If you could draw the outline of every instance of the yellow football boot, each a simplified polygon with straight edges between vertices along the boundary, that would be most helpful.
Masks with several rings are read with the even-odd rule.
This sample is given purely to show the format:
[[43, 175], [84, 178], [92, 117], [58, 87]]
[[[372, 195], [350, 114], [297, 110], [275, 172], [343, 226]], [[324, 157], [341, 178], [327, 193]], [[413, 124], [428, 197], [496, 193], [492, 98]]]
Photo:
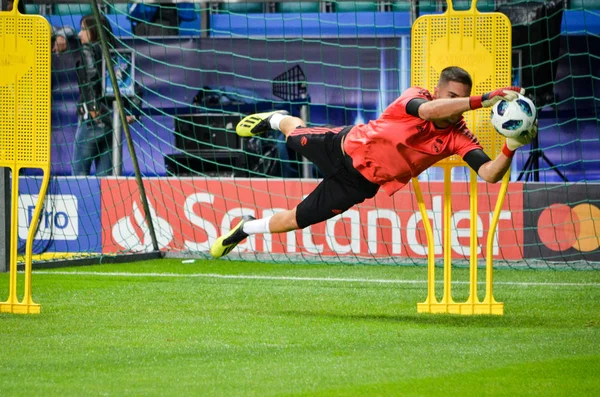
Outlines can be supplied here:
[[239, 136], [244, 137], [251, 137], [262, 134], [272, 129], [270, 123], [270, 119], [274, 114], [278, 114], [287, 115], [288, 111], [283, 110], [274, 111], [254, 114], [247, 116], [238, 123], [236, 128], [236, 132]]
[[248, 234], [243, 231], [243, 225], [247, 222], [256, 219], [252, 216], [248, 215], [242, 217], [242, 219], [236, 226], [223, 236], [219, 237], [216, 241], [212, 246], [210, 250], [211, 255], [215, 258], [219, 258], [226, 255], [241, 242], [248, 237]]

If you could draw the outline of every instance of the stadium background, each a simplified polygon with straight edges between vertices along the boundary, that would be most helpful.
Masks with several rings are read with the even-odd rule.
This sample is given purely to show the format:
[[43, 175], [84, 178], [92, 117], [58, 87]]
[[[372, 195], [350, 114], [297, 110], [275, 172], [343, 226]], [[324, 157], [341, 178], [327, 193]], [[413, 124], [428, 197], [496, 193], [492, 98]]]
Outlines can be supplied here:
[[[167, 156], [183, 153], [177, 142], [177, 121], [185, 114], [208, 112], [191, 103], [202, 87], [242, 99], [242, 103], [219, 103], [213, 111], [223, 116], [282, 106], [297, 114], [300, 104], [308, 103], [311, 124], [352, 124], [374, 118], [410, 84], [410, 12], [408, 2], [372, 3], [341, 2], [332, 4], [332, 12], [318, 13], [317, 3], [270, 3], [268, 13], [262, 3], [216, 3], [208, 7], [198, 4], [197, 20], [183, 23], [178, 37], [144, 38], [132, 35], [124, 4], [105, 0], [104, 7], [120, 47], [136, 49], [136, 79], [143, 88], [142, 122], [132, 126], [132, 135], [155, 216], [163, 251], [194, 254], [203, 253], [214, 230], [225, 229], [242, 207], [260, 214], [296, 203], [315, 182], [295, 179], [269, 179], [239, 184], [231, 181], [232, 171], [244, 171], [244, 167], [226, 163], [208, 173], [169, 169]], [[600, 51], [600, 3], [596, 1], [565, 1], [557, 36], [543, 38], [543, 42], [557, 41], [559, 52], [549, 60], [554, 71], [550, 82], [554, 96], [540, 111], [540, 148], [568, 179], [566, 184], [552, 168], [541, 161], [538, 182], [514, 183], [532, 151], [520, 151], [513, 166], [513, 178], [499, 232], [500, 247], [494, 257], [513, 266], [596, 268], [599, 257], [597, 216], [599, 211], [600, 138], [598, 126]], [[56, 253], [85, 256], [99, 256], [152, 250], [135, 183], [132, 179], [72, 178], [71, 173], [72, 144], [77, 123], [73, 109], [78, 97], [74, 63], [78, 56], [75, 51], [53, 56], [52, 107], [53, 149], [53, 177], [44, 218], [40, 224], [34, 250], [37, 254]], [[365, 254], [377, 262], [414, 262], [424, 258], [424, 236], [418, 222], [416, 205], [408, 188], [392, 200], [379, 194], [375, 202], [358, 207], [355, 220], [366, 222], [373, 207], [391, 213], [369, 240], [356, 245], [355, 241], [370, 231], [353, 232], [351, 225], [342, 222], [319, 226], [294, 238], [300, 246], [289, 243], [293, 237], [255, 242], [259, 258], [280, 259], [283, 253], [287, 259], [313, 260], [329, 254], [330, 259], [365, 261]], [[43, 12], [53, 26], [79, 26], [80, 16], [90, 12], [87, 5], [53, 3], [28, 5], [28, 12]], [[288, 100], [273, 96], [273, 78], [299, 65], [305, 74], [308, 98]], [[20, 219], [21, 228], [28, 226], [28, 204], [40, 185], [33, 171], [23, 185]], [[489, 213], [497, 188], [482, 186], [481, 241], [485, 241]], [[436, 192], [441, 192], [441, 174], [433, 170], [419, 178], [427, 182], [431, 210], [436, 213]], [[455, 212], [467, 209], [468, 199], [464, 174], [456, 173]], [[462, 229], [468, 227], [467, 218], [455, 213], [456, 242], [453, 256], [464, 259]], [[122, 176], [131, 178], [134, 169], [127, 149], [123, 151]], [[420, 14], [442, 11], [436, 1], [423, 1]], [[204, 203], [212, 215], [194, 220], [194, 207]], [[535, 42], [514, 47], [530, 53]], [[482, 11], [494, 9], [490, 1], [480, 3]], [[277, 136], [265, 141], [277, 146]], [[514, 1], [503, 5], [535, 3]], [[199, 191], [215, 197], [198, 197]], [[515, 70], [516, 82], [524, 77]], [[587, 210], [573, 210], [584, 203]], [[557, 211], [543, 211], [552, 204]], [[336, 237], [328, 238], [327, 226]], [[269, 157], [262, 151], [256, 158]], [[208, 25], [201, 24], [207, 14]]]

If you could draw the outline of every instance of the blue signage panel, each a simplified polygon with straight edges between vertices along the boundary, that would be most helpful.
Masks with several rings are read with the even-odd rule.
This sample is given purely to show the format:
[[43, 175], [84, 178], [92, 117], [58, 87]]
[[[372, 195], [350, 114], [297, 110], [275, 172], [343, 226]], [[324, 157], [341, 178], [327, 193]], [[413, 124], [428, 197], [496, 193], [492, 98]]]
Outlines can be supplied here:
[[[34, 254], [40, 254], [46, 252], [82, 253], [98, 253], [102, 252], [100, 189], [99, 179], [94, 177], [53, 177], [50, 182], [43, 209], [38, 224], [34, 226], [36, 231], [33, 247]], [[42, 180], [42, 177], [21, 177], [19, 184], [18, 234], [19, 252], [24, 253], [26, 240], [37, 201]]]

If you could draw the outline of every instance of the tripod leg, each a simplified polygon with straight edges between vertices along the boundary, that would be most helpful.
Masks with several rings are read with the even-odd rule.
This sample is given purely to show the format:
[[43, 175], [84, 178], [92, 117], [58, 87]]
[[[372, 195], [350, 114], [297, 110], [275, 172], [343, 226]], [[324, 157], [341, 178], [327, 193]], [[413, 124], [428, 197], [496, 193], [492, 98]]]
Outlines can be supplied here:
[[568, 182], [567, 178], [564, 175], [548, 158], [543, 152], [542, 154], [542, 158], [551, 168], [564, 182]]
[[532, 164], [532, 158], [535, 154], [532, 153], [528, 158], [521, 171], [517, 179], [517, 181], [520, 181], [526, 173], [526, 182], [529, 178], [529, 174], [527, 172], [531, 166]]

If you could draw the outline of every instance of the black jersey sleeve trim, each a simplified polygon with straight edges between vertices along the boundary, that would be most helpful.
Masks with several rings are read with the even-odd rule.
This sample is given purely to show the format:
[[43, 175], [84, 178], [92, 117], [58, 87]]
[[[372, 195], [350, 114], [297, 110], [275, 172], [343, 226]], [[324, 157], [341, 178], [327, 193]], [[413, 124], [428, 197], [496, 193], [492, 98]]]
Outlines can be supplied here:
[[481, 149], [475, 149], [468, 152], [463, 158], [464, 161], [477, 173], [480, 167], [487, 162], [491, 161], [490, 157]]
[[429, 102], [425, 99], [421, 98], [414, 98], [410, 100], [406, 106], [406, 110], [407, 114], [417, 117], [420, 117], [418, 113], [418, 110], [420, 106], [424, 103]]

